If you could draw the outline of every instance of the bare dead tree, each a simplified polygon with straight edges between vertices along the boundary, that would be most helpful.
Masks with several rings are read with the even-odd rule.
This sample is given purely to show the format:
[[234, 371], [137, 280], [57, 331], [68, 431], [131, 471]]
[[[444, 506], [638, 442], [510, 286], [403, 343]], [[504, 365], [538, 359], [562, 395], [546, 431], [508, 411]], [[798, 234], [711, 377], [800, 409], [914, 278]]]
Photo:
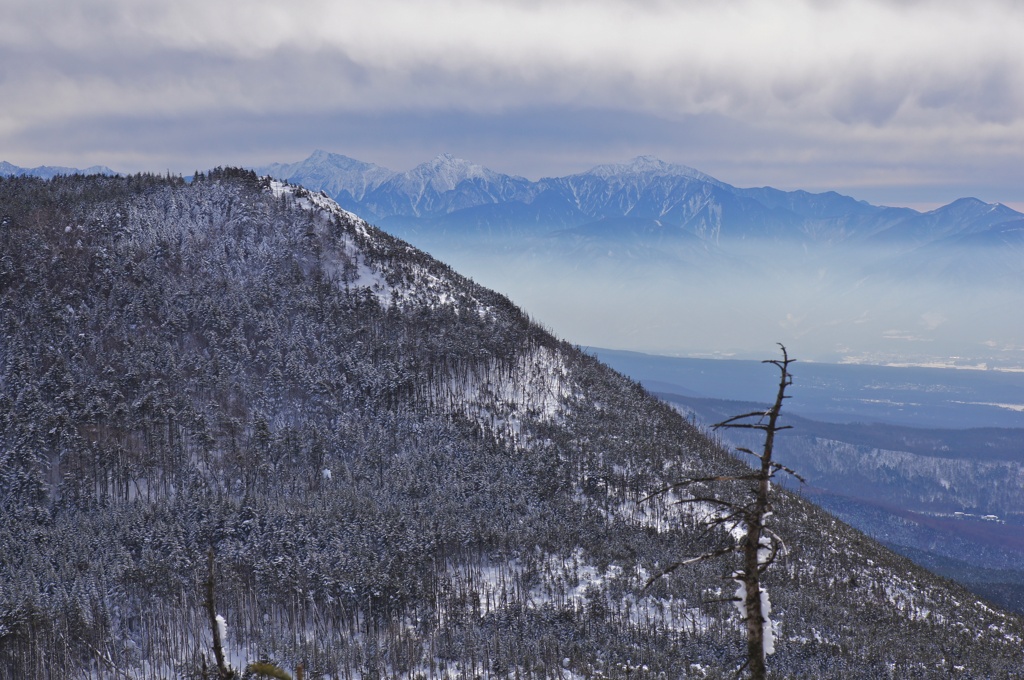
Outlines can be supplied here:
[[766, 656], [774, 651], [774, 632], [768, 595], [761, 585], [761, 576], [785, 550], [785, 545], [779, 536], [764, 525], [771, 513], [771, 480], [780, 470], [804, 482], [796, 472], [772, 460], [776, 433], [789, 427], [778, 423], [787, 388], [793, 383], [789, 368], [795, 360], [790, 358], [784, 345], [780, 344], [783, 359], [763, 361], [777, 367], [781, 373], [775, 402], [766, 410], [740, 414], [715, 425], [713, 429], [752, 429], [764, 432], [764, 441], [760, 452], [756, 453], [749, 448], [739, 447], [737, 451], [754, 457], [752, 474], [690, 478], [672, 484], [651, 494], [646, 500], [676, 491], [695, 491], [710, 483], [746, 483], [748, 492], [739, 500], [727, 500], [714, 495], [696, 492], [673, 502], [677, 504], [702, 504], [716, 508], [710, 519], [710, 525], [725, 529], [734, 542], [721, 548], [671, 564], [650, 579], [648, 586], [661, 577], [683, 566], [732, 554], [740, 554], [740, 566], [726, 577], [738, 583], [735, 596], [728, 599], [736, 604], [746, 629], [747, 645], [747, 658], [740, 672], [745, 668], [752, 680], [762, 680], [767, 676]]

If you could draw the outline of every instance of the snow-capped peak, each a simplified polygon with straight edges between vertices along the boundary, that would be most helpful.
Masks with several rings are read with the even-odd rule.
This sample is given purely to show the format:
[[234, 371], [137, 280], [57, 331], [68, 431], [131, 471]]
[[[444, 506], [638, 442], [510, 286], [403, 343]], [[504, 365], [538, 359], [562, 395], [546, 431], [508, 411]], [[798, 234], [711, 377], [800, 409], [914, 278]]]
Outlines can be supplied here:
[[473, 162], [456, 157], [447, 152], [439, 154], [428, 162], [421, 164], [401, 175], [404, 184], [430, 188], [440, 193], [454, 189], [458, 184], [467, 179], [481, 179], [489, 182], [501, 180], [502, 175]]
[[594, 175], [606, 179], [611, 177], [632, 176], [638, 175], [684, 177], [702, 181], [718, 182], [715, 179], [691, 167], [679, 164], [671, 164], [649, 155], [642, 155], [634, 158], [627, 163], [597, 165], [585, 174]]
[[337, 195], [346, 190], [357, 200], [361, 200], [367, 193], [395, 175], [393, 171], [378, 165], [357, 160], [340, 154], [332, 153], [318, 149], [304, 160], [291, 164], [278, 163], [256, 168], [257, 174], [266, 175], [296, 183], [315, 189], [324, 189], [333, 195]]

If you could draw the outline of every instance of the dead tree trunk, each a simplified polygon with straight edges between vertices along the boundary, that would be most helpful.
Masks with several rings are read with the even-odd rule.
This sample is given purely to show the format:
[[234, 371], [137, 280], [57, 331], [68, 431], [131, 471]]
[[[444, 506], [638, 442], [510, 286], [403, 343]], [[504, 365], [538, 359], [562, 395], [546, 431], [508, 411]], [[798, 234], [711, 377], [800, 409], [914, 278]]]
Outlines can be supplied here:
[[780, 426], [778, 422], [787, 387], [793, 383], [788, 366], [795, 361], [789, 358], [786, 348], [780, 344], [783, 359], [765, 361], [779, 368], [780, 378], [776, 399], [767, 412], [755, 412], [736, 416], [714, 426], [714, 428], [738, 428], [755, 429], [764, 432], [764, 442], [760, 454], [744, 448], [740, 451], [754, 456], [759, 464], [753, 480], [752, 501], [738, 514], [746, 526], [746, 534], [742, 542], [743, 566], [736, 579], [742, 584], [742, 606], [747, 634], [747, 667], [752, 680], [762, 680], [767, 676], [766, 655], [774, 652], [774, 634], [769, 616], [770, 608], [768, 596], [761, 586], [761, 575], [775, 559], [780, 543], [774, 535], [765, 529], [765, 520], [770, 511], [771, 478], [780, 469], [792, 472], [772, 461], [775, 433], [790, 426]]
[[670, 565], [652, 578], [648, 584], [682, 566], [739, 552], [741, 566], [727, 577], [738, 584], [734, 601], [743, 620], [747, 639], [747, 658], [744, 665], [752, 680], [763, 680], [767, 676], [766, 656], [774, 652], [774, 630], [770, 617], [770, 601], [761, 584], [761, 575], [775, 560], [784, 545], [779, 537], [764, 525], [771, 511], [771, 481], [776, 472], [783, 471], [803, 481], [801, 477], [788, 468], [773, 461], [773, 451], [776, 433], [790, 427], [778, 424], [787, 389], [793, 382], [788, 368], [795, 360], [789, 358], [786, 348], [780, 344], [783, 359], [762, 362], [777, 366], [781, 374], [775, 402], [768, 409], [735, 416], [715, 425], [713, 429], [754, 429], [764, 433], [764, 443], [759, 453], [743, 447], [737, 450], [754, 457], [754, 471], [746, 475], [691, 478], [670, 485], [652, 494], [645, 500], [684, 488], [698, 488], [708, 483], [737, 482], [749, 484], [746, 501], [729, 501], [710, 495], [691, 492], [691, 497], [679, 499], [677, 503], [699, 503], [711, 505], [719, 509], [712, 523], [731, 531], [741, 527], [744, 536], [737, 543]]

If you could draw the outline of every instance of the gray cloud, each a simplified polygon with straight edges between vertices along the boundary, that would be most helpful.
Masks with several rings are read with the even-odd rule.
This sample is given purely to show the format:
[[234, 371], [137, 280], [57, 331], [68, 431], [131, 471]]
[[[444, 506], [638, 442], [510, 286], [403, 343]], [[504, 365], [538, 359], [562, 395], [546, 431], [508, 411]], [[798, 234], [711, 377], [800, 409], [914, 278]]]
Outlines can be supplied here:
[[[0, 25], [0, 83], [5, 99], [0, 115], [0, 147], [16, 164], [124, 162], [127, 170], [173, 166], [189, 170], [217, 149], [229, 158], [250, 158], [259, 149], [282, 154], [257, 160], [294, 160], [318, 146], [401, 167], [423, 159], [412, 151], [445, 148], [501, 169], [539, 176], [640, 151], [699, 166], [732, 182], [805, 186], [826, 179], [842, 190], [887, 186], [892, 176], [914, 186], [967, 185], [980, 175], [1005, 176], [1006, 185], [1022, 185], [1024, 161], [1024, 9], [1013, 1], [979, 0], [971, 3], [822, 0], [671, 2], [490, 0], [481, 2], [390, 0], [359, 2], [236, 0], [139, 3], [132, 0], [7, 0], [9, 20]], [[287, 127], [287, 121], [305, 121], [301, 134]], [[401, 138], [407, 153], [391, 148]]]

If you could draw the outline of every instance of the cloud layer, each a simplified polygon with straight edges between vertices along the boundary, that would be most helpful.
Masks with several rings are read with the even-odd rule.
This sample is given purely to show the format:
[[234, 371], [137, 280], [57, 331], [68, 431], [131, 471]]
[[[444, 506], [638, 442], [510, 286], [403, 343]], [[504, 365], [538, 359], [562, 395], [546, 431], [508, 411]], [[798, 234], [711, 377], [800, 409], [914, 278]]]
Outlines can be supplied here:
[[[0, 148], [17, 164], [101, 162], [126, 169], [187, 169], [205, 163], [295, 160], [319, 146], [405, 169], [443, 139], [448, 149], [507, 171], [535, 176], [559, 173], [645, 151], [699, 167], [734, 183], [767, 183], [868, 193], [901, 184], [924, 199], [921, 186], [941, 191], [991, 187], [987, 200], [1024, 201], [1024, 194], [1004, 195], [1024, 183], [1024, 6], [1012, 1], [812, 0], [698, 2], [390, 0], [362, 2], [232, 0], [142, 4], [131, 0], [8, 0], [0, 35]], [[407, 157], [386, 144], [409, 127], [422, 129], [423, 137], [409, 140]], [[578, 131], [562, 144], [523, 144], [523, 137], [549, 138], [565, 127]], [[221, 160], [211, 158], [209, 139], [224, 136], [237, 140]], [[272, 134], [287, 120], [321, 127]], [[665, 134], [629, 133], [630, 122]], [[359, 121], [370, 122], [366, 136], [359, 135]], [[464, 129], [445, 120], [473, 122]]]

